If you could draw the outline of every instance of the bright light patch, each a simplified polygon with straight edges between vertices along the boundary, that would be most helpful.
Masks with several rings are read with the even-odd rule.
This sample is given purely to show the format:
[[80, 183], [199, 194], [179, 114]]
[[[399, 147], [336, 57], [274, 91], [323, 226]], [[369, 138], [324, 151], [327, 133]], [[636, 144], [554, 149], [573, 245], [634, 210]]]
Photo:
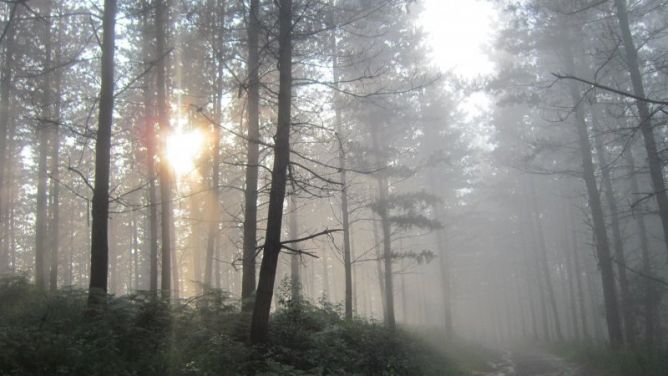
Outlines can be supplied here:
[[166, 139], [166, 155], [167, 159], [177, 175], [181, 176], [189, 173], [194, 170], [196, 161], [202, 152], [204, 147], [204, 143], [205, 139], [203, 134], [197, 130], [189, 130], [177, 129]]
[[498, 13], [491, 2], [482, 0], [423, 0], [424, 10], [420, 18], [420, 24], [428, 34], [428, 41], [432, 50], [432, 61], [444, 71], [452, 71], [456, 74], [465, 78], [470, 79], [491, 74], [494, 70], [494, 66], [487, 53], [495, 34], [495, 28], [498, 21]]

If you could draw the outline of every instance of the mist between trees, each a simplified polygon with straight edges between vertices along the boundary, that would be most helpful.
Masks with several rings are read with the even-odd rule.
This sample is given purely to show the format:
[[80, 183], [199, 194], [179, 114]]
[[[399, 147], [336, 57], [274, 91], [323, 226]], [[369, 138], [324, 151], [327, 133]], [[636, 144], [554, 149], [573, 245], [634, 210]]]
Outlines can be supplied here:
[[0, 1], [1, 31], [0, 130], [0, 274], [23, 277], [47, 295], [74, 288], [87, 291], [87, 316], [105, 315], [114, 297], [144, 295], [154, 301], [186, 305], [214, 291], [223, 292], [239, 318], [240, 339], [261, 347], [270, 342], [272, 316], [282, 304], [324, 303], [345, 319], [378, 319], [391, 334], [398, 328], [436, 328], [444, 344], [464, 340], [499, 348], [528, 343], [588, 345], [646, 354], [665, 353], [668, 234], [668, 195], [665, 182], [668, 23], [665, 0], [642, 0], [628, 4], [625, 0], [491, 1], [498, 14], [495, 41], [486, 53], [496, 68], [492, 74], [468, 80], [429, 64], [430, 48], [419, 18], [425, 6], [422, 1], [388, 0], [203, 0], [197, 1], [143, 0], [67, 1]]

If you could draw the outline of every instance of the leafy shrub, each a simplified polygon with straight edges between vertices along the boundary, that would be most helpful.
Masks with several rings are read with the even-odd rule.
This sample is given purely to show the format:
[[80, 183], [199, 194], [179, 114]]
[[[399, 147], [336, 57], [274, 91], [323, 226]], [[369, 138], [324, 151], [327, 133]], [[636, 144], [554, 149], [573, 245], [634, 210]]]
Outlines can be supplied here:
[[74, 289], [63, 289], [54, 293], [41, 292], [21, 277], [0, 278], [0, 374], [1, 375], [241, 375], [247, 374], [264, 375], [446, 375], [455, 374], [447, 360], [428, 346], [402, 331], [392, 332], [377, 323], [360, 320], [347, 321], [341, 318], [340, 306], [322, 302], [317, 306], [302, 299], [291, 301], [284, 296], [279, 299], [280, 307], [272, 316], [270, 343], [263, 351], [257, 351], [246, 345], [247, 319], [224, 291], [207, 289], [203, 295], [170, 305], [143, 292], [123, 297], [108, 297], [105, 310], [93, 315], [87, 309], [87, 292]]

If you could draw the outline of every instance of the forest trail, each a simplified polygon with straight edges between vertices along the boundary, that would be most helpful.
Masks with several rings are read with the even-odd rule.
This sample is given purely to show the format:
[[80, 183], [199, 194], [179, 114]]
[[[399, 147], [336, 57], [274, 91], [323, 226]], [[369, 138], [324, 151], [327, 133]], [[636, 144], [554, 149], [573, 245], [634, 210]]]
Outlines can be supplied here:
[[489, 376], [584, 376], [584, 370], [570, 365], [562, 359], [548, 353], [537, 350], [526, 350], [528, 351], [509, 352], [511, 351], [504, 352], [498, 360], [492, 362], [493, 371], [480, 375]]

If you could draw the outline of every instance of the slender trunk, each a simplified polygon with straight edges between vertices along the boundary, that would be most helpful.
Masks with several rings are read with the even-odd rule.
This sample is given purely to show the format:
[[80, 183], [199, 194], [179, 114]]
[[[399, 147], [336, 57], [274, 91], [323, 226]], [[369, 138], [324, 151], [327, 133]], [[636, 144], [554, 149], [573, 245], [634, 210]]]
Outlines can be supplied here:
[[[595, 148], [602, 174], [602, 180], [604, 195], [609, 211], [611, 222], [615, 260], [614, 260], [617, 267], [618, 278], [620, 293], [620, 304], [622, 316], [625, 340], [627, 344], [632, 346], [635, 344], [636, 332], [636, 328], [633, 310], [633, 304], [629, 287], [623, 241], [619, 221], [619, 216], [616, 199], [614, 193], [610, 169], [607, 159], [607, 151], [605, 150], [601, 136], [596, 136], [594, 139]], [[596, 114], [593, 109], [591, 115], [595, 129], [601, 131]]]
[[561, 322], [558, 313], [558, 307], [556, 302], [556, 298], [553, 286], [549, 264], [541, 217], [538, 213], [538, 209], [535, 188], [533, 179], [530, 179], [530, 191], [533, 209], [532, 213], [538, 239], [540, 270], [544, 277], [545, 286], [547, 291], [550, 306], [554, 320], [555, 332], [558, 341], [563, 342], [564, 338], [561, 329]]
[[[214, 284], [214, 288], [218, 289], [222, 289], [222, 276], [223, 270], [220, 262], [216, 262], [213, 264]], [[222, 247], [214, 248], [214, 259], [219, 259], [223, 257], [223, 251]]]
[[[301, 295], [301, 287], [300, 264], [299, 266], [300, 256], [298, 253], [293, 253], [290, 257], [291, 268], [290, 272], [291, 288], [291, 295], [292, 301], [296, 302], [300, 301]], [[289, 236], [290, 239], [297, 239], [299, 235], [297, 203], [294, 187], [292, 193], [290, 196], [290, 210], [288, 218]], [[291, 247], [295, 249], [299, 247], [298, 243], [291, 243]]]
[[328, 258], [326, 253], [324, 253], [322, 259], [322, 265], [323, 269], [322, 280], [323, 285], [322, 298], [328, 302], [334, 300], [335, 302], [335, 296], [330, 296], [329, 277], [329, 265]]
[[[389, 193], [389, 184], [386, 177], [382, 176], [377, 178], [378, 202], [376, 209], [381, 222], [381, 230], [383, 249], [384, 282], [385, 308], [385, 316], [384, 320], [386, 325], [390, 330], [394, 330], [396, 326], [394, 307], [394, 300], [392, 262], [391, 227], [387, 204]], [[377, 151], [381, 151], [381, 146], [380, 137], [378, 129], [373, 126], [371, 127], [373, 147]], [[384, 166], [383, 160], [379, 165]]]
[[[575, 290], [575, 274], [573, 264], [573, 256], [569, 248], [568, 239], [568, 232], [564, 231], [564, 244], [563, 250], [565, 259], [568, 295], [571, 320], [571, 323], [573, 327], [573, 334], [576, 341], [581, 341], [582, 337], [578, 321], [577, 310], [577, 302]], [[569, 219], [566, 215], [565, 219]], [[565, 225], [568, 221], [564, 221]]]
[[[156, 179], [155, 165], [156, 151], [156, 133], [155, 129], [153, 88], [150, 74], [144, 81], [143, 86], [143, 111], [144, 129], [146, 140], [146, 177], [148, 184], [147, 201], [148, 199], [147, 216], [148, 219], [146, 232], [148, 236], [147, 242], [149, 247], [148, 251], [149, 255], [149, 291], [155, 296], [157, 296], [158, 284], [158, 223]], [[142, 19], [143, 25], [143, 31], [142, 44], [144, 64], [145, 69], [149, 69], [152, 63], [150, 36], [150, 24], [147, 12], [145, 17]]]
[[[338, 141], [338, 151], [339, 167], [341, 183], [341, 207], [343, 234], [343, 247], [345, 282], [345, 295], [344, 299], [345, 315], [345, 319], [352, 319], [353, 315], [353, 289], [352, 266], [349, 214], [346, 157], [342, 122], [341, 105], [341, 99], [339, 95], [338, 90], [340, 76], [337, 57], [338, 53], [336, 34], [333, 32], [331, 37], [332, 59], [332, 71], [334, 82], [334, 97], [333, 101], [335, 117], [336, 136]], [[330, 19], [330, 26], [334, 26]]]
[[214, 117], [216, 124], [213, 125], [213, 147], [211, 185], [213, 202], [209, 209], [211, 213], [209, 220], [205, 266], [204, 286], [211, 286], [212, 263], [219, 261], [214, 260], [214, 248], [217, 244], [219, 225], [220, 212], [219, 207], [220, 192], [219, 188], [220, 182], [220, 144], [221, 134], [219, 125], [222, 123], [223, 67], [223, 55], [224, 35], [226, 7], [226, 1], [222, 0], [216, 7], [214, 11], [217, 16], [211, 24], [211, 29], [217, 31], [214, 36], [214, 42], [217, 60], [216, 63], [214, 104], [215, 102]]
[[[439, 258], [439, 275], [441, 280], [441, 284], [440, 288], [443, 296], [445, 333], [447, 339], [451, 339], [455, 336], [452, 314], [451, 283], [451, 277], [449, 257], [449, 253], [446, 244], [444, 230], [437, 230], [437, 238], [440, 257]], [[443, 218], [442, 214], [440, 214], [441, 209], [437, 208], [437, 214], [438, 218]]]
[[132, 247], [133, 263], [134, 285], [134, 290], [137, 291], [139, 290], [139, 248], [138, 227], [136, 213], [133, 213], [133, 216], [131, 224], [132, 228]]
[[[645, 342], [649, 348], [654, 347], [659, 331], [657, 325], [657, 319], [658, 315], [656, 297], [660, 295], [655, 291], [656, 286], [650, 278], [643, 278], [643, 306], [645, 318]], [[643, 274], [649, 277], [653, 275], [652, 260], [650, 255], [649, 240], [643, 211], [640, 214], [635, 217], [640, 241]], [[629, 171], [631, 189], [632, 195], [640, 192], [638, 180], [636, 175], [635, 162], [632, 152], [632, 148], [629, 148], [624, 155]], [[644, 209], [641, 203], [640, 210]]]
[[113, 120], [114, 90], [114, 63], [116, 0], [105, 0], [104, 6], [101, 81], [99, 120], [96, 142], [95, 165], [95, 183], [92, 204], [91, 264], [89, 290], [90, 288], [89, 305], [98, 305], [105, 297], [97, 294], [106, 293], [107, 289], [109, 247], [108, 242], [109, 188], [110, 153], [111, 149], [111, 132]]
[[[657, 147], [653, 129], [652, 114], [646, 101], [638, 99], [636, 103], [640, 120], [639, 127], [642, 133], [647, 154], [651, 180], [659, 211], [659, 215], [661, 219], [664, 238], [668, 252], [668, 195], [666, 188], [663, 172], [663, 163]], [[634, 94], [638, 97], [645, 98], [645, 91], [639, 66], [637, 50], [630, 29], [628, 14], [626, 4], [626, 0], [614, 0], [625, 53], [627, 66], [630, 76]]]
[[[214, 263], [219, 262], [214, 259], [214, 255], [219, 228], [220, 206], [219, 200], [220, 196], [219, 189], [220, 179], [219, 175], [220, 167], [220, 152], [219, 148], [220, 142], [220, 130], [218, 126], [214, 125], [214, 132], [213, 141], [214, 143], [212, 161], [211, 190], [211, 201], [210, 205], [207, 209], [208, 217], [208, 228], [206, 252], [204, 280], [204, 285], [209, 287], [212, 286], [212, 271]], [[222, 104], [220, 92], [216, 96], [216, 104], [215, 117], [218, 125], [221, 121], [221, 106]]]
[[[58, 70], [56, 77], [55, 90], [55, 102], [53, 125], [51, 132], [51, 161], [50, 169], [51, 173], [50, 180], [50, 206], [49, 210], [50, 218], [49, 235], [50, 257], [50, 274], [49, 283], [51, 292], [57, 290], [59, 249], [60, 243], [60, 180], [59, 167], [60, 145], [61, 102], [62, 90], [62, 70]], [[62, 59], [62, 52], [63, 28], [62, 19], [59, 19], [58, 34], [56, 52], [55, 56], [56, 60], [56, 64], [60, 64]]]
[[166, 0], [157, 0], [155, 20], [156, 36], [156, 47], [158, 60], [156, 64], [156, 105], [161, 136], [161, 153], [164, 157], [160, 159], [159, 172], [161, 212], [161, 259], [162, 263], [161, 276], [161, 290], [163, 298], [168, 299], [171, 292], [171, 268], [172, 247], [171, 228], [172, 220], [171, 185], [171, 169], [165, 157], [165, 140], [171, 132], [171, 128], [168, 116], [168, 106], [166, 94], [166, 74], [167, 64], [165, 31], [168, 15], [168, 5]]
[[179, 269], [178, 254], [176, 244], [176, 233], [175, 224], [173, 220], [173, 216], [172, 214], [170, 224], [170, 238], [172, 239], [173, 245], [171, 255], [171, 259], [170, 263], [171, 267], [171, 291], [173, 299], [178, 299], [180, 295], [180, 288]]
[[400, 278], [401, 300], [402, 316], [401, 318], [404, 324], [408, 323], [407, 316], [407, 298], [406, 285], [404, 269], [405, 267], [403, 258], [400, 262]]
[[374, 217], [372, 220], [375, 256], [376, 258], [377, 279], [378, 278], [380, 296], [382, 312], [384, 318], [386, 315], [385, 286], [384, 283], [385, 277], [384, 279], [383, 262], [380, 246], [381, 242], [380, 237], [380, 233], [378, 229], [378, 222], [374, 215]]
[[[530, 254], [530, 250], [525, 232], [521, 227], [519, 232], [521, 236], [523, 249], [523, 254], [521, 258], [523, 261], [523, 269], [525, 276], [526, 293], [527, 295], [531, 319], [531, 324], [533, 339], [537, 342], [539, 335], [537, 317], [535, 309], [535, 298], [531, 286], [535, 284], [530, 282], [533, 280], [533, 274], [530, 266], [529, 259], [532, 258]], [[522, 227], [526, 229], [526, 226]]]
[[49, 236], [48, 231], [48, 198], [47, 194], [48, 174], [48, 166], [49, 136], [52, 119], [51, 107], [52, 103], [51, 86], [52, 45], [51, 40], [51, 2], [46, 2], [40, 12], [41, 16], [39, 21], [44, 23], [42, 36], [44, 44], [42, 92], [40, 122], [37, 132], [39, 141], [38, 156], [38, 174], [36, 206], [36, 219], [35, 277], [35, 284], [42, 289], [46, 289], [49, 273], [47, 261]]
[[7, 31], [5, 42], [4, 60], [0, 74], [0, 217], [0, 228], [2, 228], [2, 237], [3, 243], [0, 252], [0, 274], [9, 271], [10, 258], [10, 245], [9, 241], [10, 235], [7, 224], [9, 211], [9, 201], [11, 196], [7, 194], [10, 188], [8, 181], [10, 178], [10, 174], [4, 172], [10, 170], [11, 164], [7, 163], [12, 150], [8, 151], [8, 145], [11, 145], [9, 135], [10, 119], [11, 115], [10, 110], [11, 95], [13, 90], [13, 71], [14, 67], [15, 39], [17, 25], [16, 18], [20, 4], [14, 4], [11, 9], [9, 17], [6, 27]]
[[281, 248], [281, 229], [287, 177], [287, 170], [290, 159], [290, 137], [292, 93], [292, 0], [279, 0], [279, 11], [279, 77], [278, 118], [277, 129], [275, 137], [274, 156], [266, 234], [257, 292], [253, 312], [250, 331], [250, 339], [253, 344], [267, 343], [268, 324], [278, 259]]
[[580, 319], [583, 338], [588, 341], [591, 339], [588, 326], [584, 290], [584, 285], [582, 279], [582, 270], [581, 266], [579, 248], [578, 249], [577, 235], [575, 223], [576, 219], [572, 210], [572, 206], [569, 206], [570, 230], [570, 237], [571, 241], [570, 250], [572, 252], [573, 270], [575, 277], [575, 282], [577, 291], [579, 307], [580, 307]]
[[248, 114], [247, 131], [248, 144], [247, 150], [246, 182], [243, 233], [243, 254], [242, 283], [242, 310], [249, 313], [253, 307], [253, 298], [256, 288], [256, 269], [255, 256], [257, 244], [257, 218], [259, 143], [260, 138], [259, 127], [259, 52], [258, 43], [260, 30], [259, 11], [259, 0], [250, 0], [250, 5], [247, 30], [248, 42], [248, 89], [247, 110]]
[[358, 287], [356, 283], [359, 280], [357, 279], [358, 273], [358, 268], [352, 260], [355, 260], [355, 255], [353, 250], [355, 249], [354, 240], [354, 235], [352, 226], [349, 225], [348, 229], [350, 242], [351, 256], [351, 265], [350, 263], [352, 273], [351, 280], [356, 282], [355, 284], [351, 283], [352, 291], [352, 313], [359, 313], [358, 296]]

